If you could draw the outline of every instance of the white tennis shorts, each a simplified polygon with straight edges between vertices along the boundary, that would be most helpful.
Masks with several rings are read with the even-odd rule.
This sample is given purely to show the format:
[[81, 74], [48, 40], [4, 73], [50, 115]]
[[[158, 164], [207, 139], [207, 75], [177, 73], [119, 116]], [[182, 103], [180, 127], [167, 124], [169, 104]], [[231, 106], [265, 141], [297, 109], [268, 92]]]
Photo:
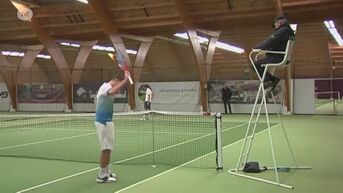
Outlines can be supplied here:
[[101, 150], [107, 150], [105, 149], [113, 150], [114, 148], [114, 141], [115, 137], [114, 126], [113, 122], [107, 122], [105, 126], [104, 124], [97, 122], [95, 122], [96, 129], [98, 134], [99, 141], [101, 146]]

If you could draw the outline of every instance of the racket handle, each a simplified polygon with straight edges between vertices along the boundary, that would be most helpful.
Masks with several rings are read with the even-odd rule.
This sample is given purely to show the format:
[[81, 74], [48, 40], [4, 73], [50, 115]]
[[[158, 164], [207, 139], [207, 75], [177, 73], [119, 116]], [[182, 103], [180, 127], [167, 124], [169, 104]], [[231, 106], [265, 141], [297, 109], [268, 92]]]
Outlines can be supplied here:
[[129, 81], [131, 85], [133, 84], [133, 80], [132, 80], [131, 76], [128, 76]]

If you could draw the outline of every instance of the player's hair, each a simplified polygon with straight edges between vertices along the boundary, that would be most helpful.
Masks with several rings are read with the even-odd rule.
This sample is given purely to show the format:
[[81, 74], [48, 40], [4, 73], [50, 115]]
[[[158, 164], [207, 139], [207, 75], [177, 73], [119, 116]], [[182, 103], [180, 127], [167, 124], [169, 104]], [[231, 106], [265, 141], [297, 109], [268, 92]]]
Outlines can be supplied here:
[[124, 78], [124, 72], [123, 71], [120, 71], [116, 72], [112, 78], [112, 80], [123, 80]]

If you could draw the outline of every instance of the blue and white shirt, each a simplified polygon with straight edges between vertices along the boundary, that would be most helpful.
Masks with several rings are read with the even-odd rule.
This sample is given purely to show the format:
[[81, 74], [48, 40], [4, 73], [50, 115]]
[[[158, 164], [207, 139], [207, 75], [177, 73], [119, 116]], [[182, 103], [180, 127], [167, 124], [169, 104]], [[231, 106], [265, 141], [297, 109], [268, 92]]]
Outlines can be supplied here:
[[95, 121], [103, 124], [106, 125], [106, 122], [110, 122], [112, 121], [113, 111], [113, 106], [114, 96], [108, 95], [108, 90], [109, 90], [113, 87], [108, 83], [103, 83], [99, 90], [98, 90], [95, 102], [96, 106], [96, 110]]

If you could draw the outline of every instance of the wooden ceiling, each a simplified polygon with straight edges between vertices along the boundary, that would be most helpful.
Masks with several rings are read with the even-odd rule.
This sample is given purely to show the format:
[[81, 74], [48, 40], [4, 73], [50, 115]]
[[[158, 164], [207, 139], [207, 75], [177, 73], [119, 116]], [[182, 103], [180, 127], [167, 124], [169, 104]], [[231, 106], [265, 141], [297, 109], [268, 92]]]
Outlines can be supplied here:
[[[276, 13], [275, 4], [276, 0], [183, 0], [189, 15], [198, 28], [202, 29], [217, 30], [222, 30], [249, 26], [264, 25], [270, 25]], [[174, 1], [167, 0], [101, 0], [111, 15], [111, 20], [121, 33], [135, 34], [145, 36], [183, 31], [182, 18], [175, 7]], [[34, 12], [35, 17], [37, 17], [44, 28], [56, 39], [71, 39], [75, 40], [94, 39], [106, 39], [101, 25], [90, 8], [88, 4], [84, 4], [74, 0], [24, 0], [36, 6], [31, 6]], [[342, 17], [343, 0], [281, 0], [284, 12], [293, 23], [314, 22], [314, 21], [321, 22], [326, 18], [337, 17]], [[10, 2], [9, 0], [2, 0], [0, 3], [0, 41], [28, 43], [40, 43], [26, 22], [21, 22], [16, 16], [17, 11]]]
[[[247, 52], [259, 42], [268, 36], [272, 31], [271, 24], [280, 7], [292, 23], [298, 24], [297, 37], [293, 62], [297, 71], [292, 75], [298, 77], [316, 77], [329, 76], [330, 72], [324, 70], [329, 70], [331, 65], [328, 43], [335, 43], [323, 24], [324, 19], [333, 19], [339, 32], [343, 36], [343, 0], [182, 0], [186, 13], [196, 28], [201, 29], [221, 32], [219, 40], [228, 43], [244, 48]], [[155, 38], [146, 60], [143, 71], [142, 80], [152, 81], [183, 80], [197, 80], [196, 64], [190, 44], [186, 40], [184, 44], [172, 34], [178, 32], [184, 32], [185, 19], [180, 12], [175, 0], [99, 0], [110, 16], [110, 20], [120, 34], [161, 37]], [[111, 45], [100, 22], [89, 5], [81, 3], [75, 0], [22, 0], [32, 9], [36, 18], [47, 33], [56, 40], [63, 40], [84, 41], [99, 40], [99, 44]], [[19, 21], [16, 15], [17, 10], [9, 0], [0, 0], [0, 44], [25, 45], [43, 44], [28, 22]], [[216, 80], [225, 79], [235, 79], [245, 77], [249, 71], [249, 64], [246, 54], [237, 54], [222, 50], [216, 49], [213, 60], [210, 79]], [[125, 45], [129, 48], [138, 48], [138, 42], [124, 39]], [[99, 59], [99, 62], [109, 63], [107, 61]], [[93, 61], [92, 54], [88, 60]]]

